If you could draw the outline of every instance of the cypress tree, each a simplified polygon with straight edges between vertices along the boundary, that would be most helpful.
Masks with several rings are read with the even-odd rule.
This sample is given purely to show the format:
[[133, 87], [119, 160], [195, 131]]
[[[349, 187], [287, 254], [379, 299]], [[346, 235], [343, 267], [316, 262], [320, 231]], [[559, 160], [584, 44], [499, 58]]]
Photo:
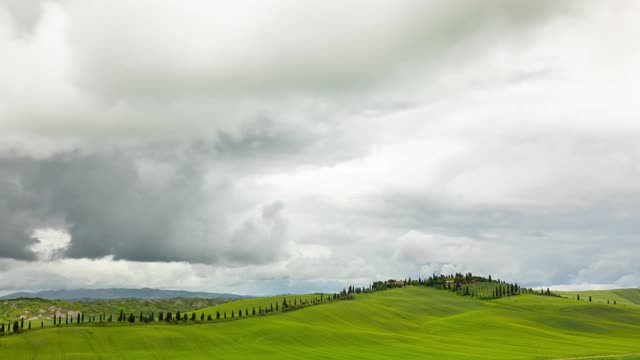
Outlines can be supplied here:
[[181, 320], [181, 316], [180, 311], [177, 311], [176, 314], [176, 321], [177, 321]]
[[580, 296], [578, 293], [577, 298], [578, 302], [580, 300]]
[[593, 297], [589, 296], [589, 302], [592, 302], [592, 298]]
[[191, 316], [191, 320], [194, 321], [196, 320], [196, 315], [194, 311]]
[[218, 310], [216, 313], [216, 319], [220, 319], [220, 313]]
[[18, 321], [14, 321], [13, 326], [13, 331], [14, 333], [18, 333], [20, 329]]
[[205, 319], [205, 315], [203, 311], [200, 318], [201, 321]]
[[158, 320], [160, 321], [164, 321], [164, 315], [162, 311], [158, 313], [160, 314], [159, 315]]
[[135, 322], [135, 315], [134, 317], [133, 313], [130, 313], [129, 317], [128, 318], [128, 322], [133, 323]]
[[54, 314], [53, 319], [53, 324], [55, 327], [56, 323], [56, 317]]
[[165, 319], [166, 322], [170, 322], [172, 319], [172, 314], [171, 312], [167, 312]]
[[256, 310], [254, 306], [252, 310], [252, 315], [255, 316], [256, 314]]
[[143, 322], [143, 313], [144, 312], [140, 311], [139, 318], [139, 322]]
[[234, 318], [234, 312], [232, 309], [231, 314], [231, 318]]
[[31, 321], [29, 321], [28, 325], [28, 329], [31, 330]]
[[80, 313], [81, 317], [81, 322], [84, 323], [84, 313]]
[[80, 312], [78, 312], [77, 317], [77, 323], [80, 323], [81, 321], [81, 317]]
[[185, 313], [184, 312], [183, 317], [182, 319], [186, 321], [187, 319], [187, 313]]
[[42, 320], [41, 323], [41, 328], [43, 328], [44, 324]]
[[24, 318], [21, 318], [20, 323], [20, 328], [23, 329], [24, 329]]
[[207, 319], [209, 321], [213, 320], [212, 319], [212, 315], [210, 314], [208, 314]]

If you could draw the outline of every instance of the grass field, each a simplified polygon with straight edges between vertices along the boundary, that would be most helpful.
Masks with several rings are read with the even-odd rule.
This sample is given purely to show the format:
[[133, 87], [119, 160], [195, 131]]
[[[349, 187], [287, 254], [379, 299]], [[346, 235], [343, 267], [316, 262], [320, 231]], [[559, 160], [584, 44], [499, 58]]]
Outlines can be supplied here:
[[[229, 318], [232, 310], [236, 315], [239, 311], [243, 311], [243, 317], [245, 316], [247, 309], [250, 315], [255, 307], [257, 313], [260, 308], [265, 309], [275, 307], [277, 303], [280, 308], [285, 298], [288, 304], [298, 304], [302, 302], [309, 304], [313, 301], [328, 297], [330, 295], [317, 293], [318, 294], [286, 295], [254, 298], [238, 300], [202, 309], [195, 311], [197, 319], [200, 319], [201, 314], [204, 313], [205, 317], [210, 314], [215, 318], [218, 311], [223, 315], [225, 312]], [[189, 312], [188, 316], [189, 318], [193, 312]]]
[[576, 299], [577, 295], [580, 295], [580, 301], [588, 302], [590, 295], [592, 298], [592, 302], [601, 303], [607, 303], [609, 300], [611, 304], [615, 299], [618, 305], [633, 305], [640, 306], [640, 289], [617, 289], [613, 290], [600, 290], [578, 291], [570, 291], [560, 292], [560, 295], [572, 299]]
[[358, 295], [355, 300], [333, 302], [271, 316], [251, 317], [240, 320], [198, 325], [174, 325], [162, 324], [101, 327], [97, 326], [74, 327], [40, 330], [0, 338], [0, 354], [11, 359], [48, 359], [122, 358], [137, 359], [206, 359], [213, 358], [236, 359], [386, 359], [395, 358], [418, 359], [558, 359], [602, 355], [620, 355], [609, 359], [640, 359], [638, 355], [625, 357], [621, 354], [640, 354], [640, 307], [610, 305], [553, 297], [522, 295], [487, 301], [457, 295], [448, 291], [422, 287], [412, 287]]

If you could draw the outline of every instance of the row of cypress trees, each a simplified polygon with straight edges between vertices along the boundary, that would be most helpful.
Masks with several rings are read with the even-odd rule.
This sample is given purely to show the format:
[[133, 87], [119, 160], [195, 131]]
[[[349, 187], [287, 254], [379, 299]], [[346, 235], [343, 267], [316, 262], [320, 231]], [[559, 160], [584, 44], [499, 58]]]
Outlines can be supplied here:
[[[315, 299], [308, 299], [296, 298], [287, 300], [284, 296], [282, 302], [275, 302], [263, 307], [262, 305], [256, 307], [233, 310], [229, 313], [225, 312], [216, 311], [215, 319], [239, 318], [251, 316], [257, 316], [277, 312], [283, 312], [292, 310], [329, 301], [351, 298], [351, 296], [346, 294], [346, 289], [343, 293], [337, 293], [332, 295], [320, 294]], [[171, 322], [188, 321], [197, 321], [198, 316], [195, 312], [191, 312], [190, 317], [186, 312], [182, 313], [178, 310], [174, 315], [170, 312], [159, 312], [156, 318], [154, 311], [147, 315], [141, 311], [137, 317], [134, 313], [126, 314], [122, 309], [115, 319], [113, 314], [108, 315], [103, 313], [97, 315], [91, 315], [86, 317], [84, 313], [78, 312], [75, 321], [76, 324], [89, 323], [99, 323], [122, 322], [134, 323], [136, 322], [145, 323], [157, 321]], [[3, 335], [7, 332], [13, 330], [14, 334], [24, 330], [24, 318], [11, 324], [0, 324], [0, 334]], [[53, 316], [53, 325], [58, 326], [74, 324], [74, 317], [66, 314], [64, 318], [61, 316]], [[214, 320], [213, 314], [204, 315], [206, 313], [200, 312], [199, 321], [210, 321]], [[29, 331], [31, 328], [31, 320], [27, 324]], [[41, 322], [41, 327], [44, 327], [44, 322]], [[349, 292], [356, 290], [350, 288]]]

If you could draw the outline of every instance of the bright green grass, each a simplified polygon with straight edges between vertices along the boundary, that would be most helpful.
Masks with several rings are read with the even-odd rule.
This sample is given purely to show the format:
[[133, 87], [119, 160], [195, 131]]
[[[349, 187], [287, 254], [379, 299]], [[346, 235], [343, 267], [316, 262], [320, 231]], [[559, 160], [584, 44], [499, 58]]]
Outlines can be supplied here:
[[636, 288], [629, 288], [627, 289], [601, 290], [577, 291], [566, 291], [560, 292], [560, 295], [575, 300], [577, 295], [580, 295], [580, 301], [588, 302], [589, 296], [592, 296], [592, 301], [594, 302], [606, 304], [608, 299], [612, 305], [615, 299], [618, 305], [640, 305], [640, 289]]
[[[275, 312], [276, 303], [278, 304], [278, 308], [281, 308], [284, 299], [286, 299], [287, 303], [293, 305], [301, 302], [305, 302], [308, 304], [315, 300], [325, 299], [330, 295], [317, 293], [315, 294], [293, 295], [282, 295], [278, 296], [244, 299], [230, 302], [202, 309], [195, 311], [197, 319], [200, 319], [201, 314], [204, 313], [206, 318], [210, 313], [215, 320], [217, 311], [221, 312], [221, 317], [223, 317], [225, 312], [227, 313], [227, 318], [230, 318], [232, 310], [237, 315], [240, 310], [243, 312], [242, 317], [245, 317], [247, 309], [251, 317], [254, 307], [257, 314], [261, 306], [264, 310], [273, 306]], [[187, 317], [191, 318], [191, 312], [189, 312]]]
[[418, 359], [553, 359], [595, 355], [640, 354], [640, 307], [626, 306], [610, 306], [554, 297], [522, 295], [487, 301], [457, 295], [447, 291], [421, 287], [411, 287], [355, 296], [356, 300], [339, 301], [285, 313], [202, 325], [170, 325], [162, 324], [113, 327], [74, 327], [42, 330], [0, 338], [0, 354], [10, 359], [33, 358], [79, 359], [94, 358], [165, 359]]

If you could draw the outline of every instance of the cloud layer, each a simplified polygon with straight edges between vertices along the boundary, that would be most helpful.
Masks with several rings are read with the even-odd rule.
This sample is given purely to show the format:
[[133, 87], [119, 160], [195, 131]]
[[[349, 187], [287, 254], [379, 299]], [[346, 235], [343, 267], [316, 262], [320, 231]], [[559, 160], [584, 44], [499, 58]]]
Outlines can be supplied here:
[[637, 217], [640, 213], [638, 112], [633, 93], [640, 78], [635, 3], [471, 1], [436, 2], [408, 1], [325, 2], [311, 6], [297, 2], [189, 1], [92, 2], [94, 1], [0, 1], [0, 122], [0, 278], [5, 289], [111, 285], [116, 277], [131, 276], [131, 286], [183, 287], [260, 293], [334, 287], [381, 278], [455, 271], [492, 273], [527, 285], [634, 286], [640, 270], [632, 255], [639, 250]]

